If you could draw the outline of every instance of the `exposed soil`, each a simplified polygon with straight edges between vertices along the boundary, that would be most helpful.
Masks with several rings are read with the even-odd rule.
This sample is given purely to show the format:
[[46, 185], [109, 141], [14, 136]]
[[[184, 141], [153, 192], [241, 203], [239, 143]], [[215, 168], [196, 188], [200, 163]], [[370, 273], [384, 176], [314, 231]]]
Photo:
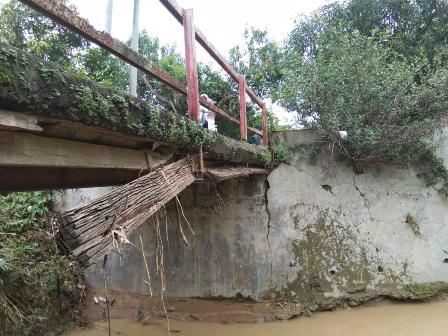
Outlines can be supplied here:
[[[275, 312], [276, 308], [284, 304], [276, 303], [272, 304], [266, 303], [256, 303], [240, 302], [228, 300], [213, 300], [189, 298], [165, 298], [165, 304], [169, 318], [185, 321], [194, 320], [211, 322], [232, 323], [257, 323], [275, 319]], [[139, 311], [144, 314], [146, 318], [157, 319], [163, 319], [166, 315], [159, 297], [152, 298], [148, 295], [135, 294], [131, 293], [109, 292], [108, 295], [111, 301], [110, 310], [110, 316], [112, 319], [127, 318], [135, 319]], [[97, 321], [104, 318], [105, 314], [106, 304], [94, 304], [94, 296], [103, 296], [104, 291], [98, 291], [92, 290], [87, 299], [86, 314], [91, 322]]]
[[[299, 316], [310, 316], [316, 311], [335, 310], [362, 305], [376, 305], [399, 301], [407, 302], [436, 300], [448, 298], [447, 294], [443, 291], [426, 296], [410, 296], [406, 290], [405, 294], [399, 293], [392, 295], [366, 293], [362, 294], [358, 293], [350, 299], [336, 300], [323, 304], [310, 307], [291, 302], [254, 302], [243, 298], [225, 299], [170, 298], [165, 298], [165, 308], [170, 319], [185, 321], [195, 321], [229, 323], [256, 323], [269, 322], [277, 320], [286, 320]], [[109, 291], [108, 295], [110, 300], [110, 319], [136, 319], [138, 315], [142, 319], [147, 321], [163, 319], [167, 316], [158, 296], [152, 298], [147, 295]], [[106, 318], [106, 305], [101, 303], [95, 305], [94, 296], [104, 296], [104, 291], [91, 288], [87, 296], [85, 314], [91, 323]]]

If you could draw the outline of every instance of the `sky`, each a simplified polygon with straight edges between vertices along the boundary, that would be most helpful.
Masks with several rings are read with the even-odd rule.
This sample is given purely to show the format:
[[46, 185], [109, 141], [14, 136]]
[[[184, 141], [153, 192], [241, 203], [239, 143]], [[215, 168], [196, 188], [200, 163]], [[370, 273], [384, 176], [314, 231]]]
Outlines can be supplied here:
[[[301, 13], [307, 14], [321, 5], [328, 2], [328, 0], [238, 0], [177, 0], [180, 7], [193, 9], [195, 24], [218, 49], [222, 54], [227, 55], [230, 48], [243, 42], [243, 33], [246, 27], [266, 28], [274, 39], [281, 41], [293, 27], [294, 19]], [[183, 34], [181, 25], [177, 22], [158, 0], [140, 0], [140, 27], [147, 30], [150, 35], [159, 37], [163, 43], [178, 44], [180, 52], [183, 52]], [[124, 41], [131, 35], [132, 26], [133, 0], [114, 0], [112, 35]], [[105, 17], [107, 0], [68, 0], [77, 7], [81, 15], [86, 18], [98, 29], [105, 29]]]
[[[176, 0], [180, 7], [193, 9], [195, 25], [202, 31], [210, 42], [227, 58], [229, 50], [236, 45], [243, 45], [244, 41], [243, 33], [246, 27], [252, 27], [267, 29], [272, 39], [282, 42], [293, 28], [295, 19], [301, 14], [308, 14], [331, 0], [200, 0]], [[140, 0], [140, 30], [147, 30], [150, 36], [157, 37], [161, 40], [162, 44], [175, 44], [180, 54], [183, 55], [183, 32], [182, 27], [158, 0]], [[112, 27], [112, 36], [124, 41], [130, 37], [132, 29], [133, 0], [114, 0]], [[87, 19], [97, 29], [104, 31], [107, 0], [69, 0], [69, 3], [77, 7], [81, 16]], [[214, 61], [198, 45], [197, 52], [199, 61], [214, 65]], [[278, 106], [274, 106], [276, 113], [285, 124], [289, 121], [291, 115], [284, 113]], [[6, 2], [6, 0], [0, 0], [0, 5]]]

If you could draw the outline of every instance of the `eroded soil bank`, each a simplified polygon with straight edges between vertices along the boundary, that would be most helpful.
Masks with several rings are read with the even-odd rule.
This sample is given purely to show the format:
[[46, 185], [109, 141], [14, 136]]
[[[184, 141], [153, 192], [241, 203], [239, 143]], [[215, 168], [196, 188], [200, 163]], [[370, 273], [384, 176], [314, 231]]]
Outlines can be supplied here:
[[[304, 304], [297, 301], [256, 301], [240, 295], [231, 298], [215, 297], [206, 299], [202, 298], [182, 298], [168, 297], [164, 298], [165, 310], [161, 304], [159, 297], [132, 293], [126, 293], [108, 290], [109, 312], [112, 319], [139, 319], [152, 322], [165, 318], [167, 314], [170, 319], [181, 321], [213, 322], [230, 324], [235, 323], [267, 323], [275, 321], [285, 321], [301, 316], [309, 317], [319, 312], [353, 308], [363, 305], [369, 306], [376, 305], [383, 305], [394, 302], [407, 303], [430, 302], [448, 302], [447, 285], [443, 283], [434, 283], [423, 286], [389, 289], [381, 291], [362, 291], [351, 294], [347, 297], [335, 298], [328, 298], [314, 305]], [[104, 291], [90, 287], [85, 302], [85, 315], [91, 323], [103, 320], [107, 317]]]
[[[333, 312], [322, 312], [314, 314], [309, 317], [302, 317], [284, 322], [274, 322], [262, 324], [230, 324], [190, 321], [184, 321], [170, 320], [170, 326], [171, 330], [185, 336], [202, 335], [211, 335], [220, 336], [229, 335], [240, 336], [295, 335], [343, 336], [347, 335], [384, 336], [388, 335], [401, 336], [427, 335], [438, 336], [445, 335], [448, 327], [448, 301], [446, 298], [442, 300], [428, 303], [394, 303], [388, 304], [384, 302], [372, 306], [341, 310]], [[143, 335], [167, 335], [167, 320], [153, 320], [147, 325], [132, 319], [118, 319], [112, 321], [112, 335], [138, 336]], [[90, 329], [74, 331], [68, 336], [98, 336], [107, 335], [107, 322], [98, 322]]]

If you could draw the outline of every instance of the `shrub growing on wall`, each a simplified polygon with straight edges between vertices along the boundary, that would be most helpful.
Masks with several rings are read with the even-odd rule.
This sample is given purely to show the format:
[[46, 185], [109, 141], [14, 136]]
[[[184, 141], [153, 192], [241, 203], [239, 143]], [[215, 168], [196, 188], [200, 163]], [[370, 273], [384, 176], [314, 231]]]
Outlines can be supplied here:
[[[426, 58], [419, 58], [412, 61], [394, 51], [389, 44], [390, 35], [379, 33], [369, 37], [362, 35], [358, 32], [346, 33], [337, 29], [331, 29], [319, 38], [318, 44], [320, 48], [315, 57], [304, 57], [293, 52], [286, 56], [289, 64], [278, 96], [280, 103], [290, 110], [297, 111], [302, 124], [314, 127], [339, 146], [342, 152], [355, 162], [360, 164], [372, 161], [413, 161], [428, 150], [428, 142], [423, 140], [431, 139], [435, 131], [442, 127], [448, 110], [448, 71], [444, 68], [425, 74]], [[347, 132], [346, 136], [341, 136], [341, 131]]]

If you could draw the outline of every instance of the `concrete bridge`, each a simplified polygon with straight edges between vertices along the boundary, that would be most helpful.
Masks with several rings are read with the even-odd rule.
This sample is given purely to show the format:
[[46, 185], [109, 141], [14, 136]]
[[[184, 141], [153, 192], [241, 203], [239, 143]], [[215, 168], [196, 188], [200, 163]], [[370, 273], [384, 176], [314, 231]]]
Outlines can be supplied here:
[[205, 160], [231, 162], [257, 167], [267, 166], [270, 161], [270, 153], [267, 147], [253, 145], [218, 135], [201, 127], [194, 121], [160, 109], [134, 97], [105, 88], [92, 81], [77, 76], [57, 66], [35, 58], [9, 46], [3, 45], [0, 49], [0, 68], [2, 72], [2, 84], [0, 90], [0, 172], [3, 177], [0, 182], [0, 191], [13, 191], [113, 185], [126, 183], [169, 161], [188, 155], [198, 154], [201, 146], [206, 153]]

